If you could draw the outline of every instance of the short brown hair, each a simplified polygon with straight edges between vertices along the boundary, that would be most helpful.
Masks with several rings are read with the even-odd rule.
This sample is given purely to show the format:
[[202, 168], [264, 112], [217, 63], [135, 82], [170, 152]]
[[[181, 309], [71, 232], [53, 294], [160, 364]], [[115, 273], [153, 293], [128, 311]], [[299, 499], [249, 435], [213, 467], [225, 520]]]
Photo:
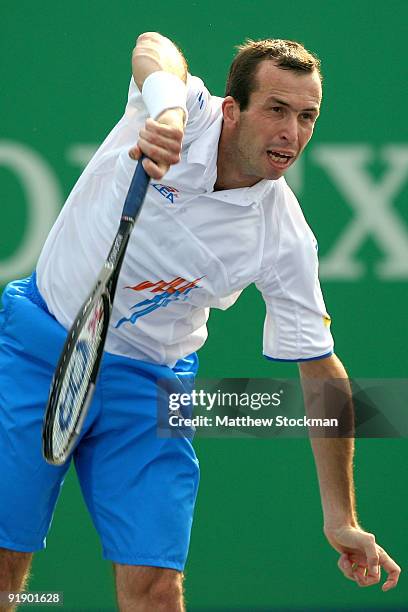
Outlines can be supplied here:
[[256, 41], [248, 39], [244, 44], [237, 46], [238, 52], [231, 65], [227, 81], [225, 96], [232, 96], [239, 104], [241, 110], [246, 110], [251, 93], [256, 90], [257, 83], [255, 77], [258, 64], [266, 59], [272, 60], [280, 68], [297, 72], [312, 72], [316, 69], [321, 81], [320, 61], [317, 56], [310, 52], [301, 44], [294, 41], [278, 39], [268, 39]]

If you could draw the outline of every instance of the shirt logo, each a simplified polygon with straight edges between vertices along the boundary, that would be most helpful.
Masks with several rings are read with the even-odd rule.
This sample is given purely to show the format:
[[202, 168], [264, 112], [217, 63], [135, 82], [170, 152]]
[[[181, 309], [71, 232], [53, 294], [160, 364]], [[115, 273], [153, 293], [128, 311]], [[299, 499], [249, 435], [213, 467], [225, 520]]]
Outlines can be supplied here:
[[154, 283], [150, 281], [144, 281], [132, 287], [130, 286], [124, 287], [133, 291], [142, 291], [149, 289], [151, 294], [156, 294], [150, 299], [146, 299], [139, 302], [130, 307], [130, 310], [136, 311], [128, 317], [123, 317], [116, 323], [115, 328], [118, 328], [125, 323], [135, 324], [137, 319], [148, 314], [161, 307], [166, 307], [169, 303], [177, 301], [185, 301], [189, 293], [194, 289], [199, 287], [198, 282], [202, 277], [189, 281], [181, 277], [177, 277], [170, 281], [161, 280]]
[[155, 183], [151, 185], [164, 197], [172, 203], [174, 203], [174, 199], [179, 197], [179, 191], [173, 187], [165, 185], [159, 183]]

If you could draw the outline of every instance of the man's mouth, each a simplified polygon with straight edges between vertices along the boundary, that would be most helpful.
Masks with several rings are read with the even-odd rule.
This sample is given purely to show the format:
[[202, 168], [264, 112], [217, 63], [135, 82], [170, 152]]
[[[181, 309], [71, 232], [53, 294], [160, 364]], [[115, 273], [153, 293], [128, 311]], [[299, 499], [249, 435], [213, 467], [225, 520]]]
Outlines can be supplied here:
[[294, 155], [280, 151], [272, 150], [268, 150], [267, 153], [269, 159], [274, 167], [278, 167], [279, 169], [283, 169], [289, 165], [294, 156]]

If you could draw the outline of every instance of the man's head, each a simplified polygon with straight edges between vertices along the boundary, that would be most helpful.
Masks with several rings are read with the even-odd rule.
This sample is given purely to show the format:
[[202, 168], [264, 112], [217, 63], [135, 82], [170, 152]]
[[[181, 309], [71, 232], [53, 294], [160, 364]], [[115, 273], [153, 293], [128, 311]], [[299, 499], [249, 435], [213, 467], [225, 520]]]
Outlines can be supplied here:
[[278, 179], [299, 156], [312, 136], [314, 125], [319, 113], [322, 94], [321, 84], [320, 61], [300, 44], [292, 41], [270, 39], [261, 41], [248, 41], [241, 47], [231, 66], [226, 87], [226, 97], [223, 104], [223, 138], [228, 150], [230, 159], [235, 153], [240, 174], [253, 184], [262, 178]]
[[322, 78], [320, 70], [320, 61], [315, 55], [308, 51], [299, 42], [277, 39], [268, 39], [257, 41], [248, 40], [245, 44], [238, 46], [238, 52], [231, 65], [226, 86], [225, 96], [232, 96], [240, 106], [241, 111], [246, 110], [252, 92], [256, 90], [258, 86], [256, 75], [259, 64], [264, 60], [273, 60], [274, 64], [283, 70], [289, 70], [301, 74], [316, 72], [321, 82]]

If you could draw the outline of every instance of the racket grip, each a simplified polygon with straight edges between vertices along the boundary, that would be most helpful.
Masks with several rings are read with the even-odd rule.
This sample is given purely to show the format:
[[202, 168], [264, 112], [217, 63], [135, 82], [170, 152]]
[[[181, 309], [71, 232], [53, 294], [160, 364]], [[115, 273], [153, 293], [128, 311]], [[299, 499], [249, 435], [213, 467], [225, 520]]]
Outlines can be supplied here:
[[149, 183], [150, 178], [144, 169], [142, 162], [146, 156], [142, 155], [138, 162], [133, 175], [125, 201], [122, 213], [122, 217], [129, 217], [135, 220], [139, 213], [143, 203]]

